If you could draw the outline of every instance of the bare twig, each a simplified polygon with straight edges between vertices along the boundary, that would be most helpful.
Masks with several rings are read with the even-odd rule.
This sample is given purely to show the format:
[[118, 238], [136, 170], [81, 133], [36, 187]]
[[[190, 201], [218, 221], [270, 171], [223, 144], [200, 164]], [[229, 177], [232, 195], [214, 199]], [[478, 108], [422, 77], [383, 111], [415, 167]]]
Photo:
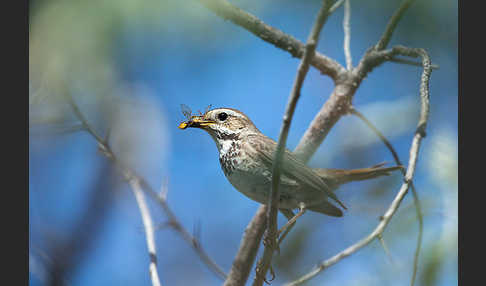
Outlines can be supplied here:
[[166, 178], [161, 185], [160, 195], [159, 193], [159, 195], [162, 200], [167, 201], [169, 189], [168, 186], [168, 178]]
[[[415, 66], [420, 67], [422, 67], [422, 64], [418, 62], [412, 61], [407, 59], [397, 58], [391, 58], [389, 61], [391, 62], [403, 64]], [[431, 64], [431, 69], [439, 69], [439, 65], [433, 64]]]
[[[199, 0], [202, 4], [219, 16], [224, 19], [230, 20], [233, 23], [242, 27], [263, 40], [274, 45], [279, 48], [288, 52], [293, 56], [301, 59], [304, 55], [305, 45], [293, 37], [276, 28], [269, 26], [255, 16], [248, 13], [231, 4], [225, 0]], [[313, 56], [310, 61], [310, 64], [316, 68], [322, 73], [330, 76], [331, 78], [336, 79], [337, 77], [344, 69], [339, 63], [332, 59], [317, 52]]]
[[402, 47], [407, 55], [416, 57], [421, 56], [424, 69], [422, 74], [420, 90], [421, 102], [421, 112], [417, 128], [410, 149], [410, 153], [409, 162], [404, 181], [398, 193], [383, 216], [377, 227], [367, 236], [329, 259], [322, 262], [313, 270], [296, 280], [286, 285], [299, 285], [315, 276], [319, 273], [338, 262], [342, 259], [354, 253], [363, 247], [367, 245], [376, 238], [381, 235], [400, 205], [400, 204], [407, 193], [412, 181], [416, 167], [417, 160], [420, 147], [421, 141], [425, 136], [425, 130], [429, 114], [429, 82], [431, 70], [430, 65], [430, 59], [427, 53], [422, 49], [409, 49]]
[[345, 0], [344, 7], [343, 29], [344, 33], [344, 51], [346, 62], [346, 66], [347, 70], [351, 70], [352, 68], [352, 60], [350, 48], [350, 39], [351, 35], [350, 28], [350, 17], [351, 13], [350, 4], [350, 0]]
[[[414, 256], [413, 271], [412, 275], [411, 284], [413, 286], [416, 276], [418, 268], [418, 260], [420, 252], [422, 242], [423, 230], [423, 216], [421, 204], [416, 190], [413, 182], [410, 182], [410, 186], [412, 191], [416, 213], [419, 224], [419, 231], [418, 235], [416, 248]], [[402, 165], [397, 153], [390, 142], [386, 138], [365, 116], [353, 107], [351, 110], [352, 114], [358, 117], [379, 137], [389, 150], [392, 154], [397, 165]], [[401, 169], [402, 174], [405, 176], [406, 174], [405, 170]]]
[[390, 263], [394, 264], [394, 261], [388, 248], [382, 235], [380, 235], [379, 234], [378, 239], [384, 250], [384, 251], [388, 258], [390, 262]]
[[333, 4], [329, 10], [329, 14], [331, 14], [343, 4], [345, 0], [339, 0], [337, 1]]
[[143, 224], [145, 229], [147, 246], [150, 258], [149, 271], [151, 278], [153, 286], [159, 286], [161, 285], [157, 270], [157, 260], [155, 243], [155, 239], [153, 223], [148, 206], [145, 199], [144, 194], [139, 182], [135, 179], [129, 181], [130, 185], [138, 204], [142, 218]]
[[76, 116], [81, 122], [85, 128], [85, 130], [95, 138], [103, 154], [115, 164], [120, 170], [128, 182], [135, 180], [140, 184], [142, 190], [158, 203], [162, 208], [169, 220], [168, 224], [181, 235], [184, 240], [190, 244], [204, 263], [216, 274], [222, 279], [226, 279], [226, 275], [224, 272], [209, 256], [204, 250], [198, 240], [188, 231], [184, 228], [170, 208], [167, 203], [144, 179], [122, 163], [116, 156], [109, 145], [102, 139], [90, 125], [79, 109], [79, 108], [70, 94], [66, 94], [67, 99], [73, 110]]
[[267, 241], [262, 259], [257, 267], [258, 271], [253, 284], [255, 286], [262, 285], [267, 271], [270, 266], [274, 250], [277, 248], [276, 242], [277, 230], [277, 217], [278, 211], [279, 191], [278, 187], [280, 183], [280, 166], [282, 159], [291, 122], [304, 80], [309, 69], [309, 65], [315, 51], [318, 41], [320, 32], [329, 15], [328, 11], [331, 5], [331, 0], [324, 0], [322, 6], [319, 11], [317, 18], [311, 31], [308, 38], [305, 50], [304, 55], [298, 68], [296, 78], [291, 92], [283, 120], [283, 122], [279, 137], [272, 167], [272, 187], [268, 205], [269, 205], [268, 215], [267, 230], [265, 240]]
[[387, 46], [398, 23], [404, 14], [405, 12], [415, 0], [404, 0], [400, 6], [392, 16], [388, 23], [386, 28], [382, 36], [378, 42], [375, 46], [375, 50], [379, 51], [385, 49]]

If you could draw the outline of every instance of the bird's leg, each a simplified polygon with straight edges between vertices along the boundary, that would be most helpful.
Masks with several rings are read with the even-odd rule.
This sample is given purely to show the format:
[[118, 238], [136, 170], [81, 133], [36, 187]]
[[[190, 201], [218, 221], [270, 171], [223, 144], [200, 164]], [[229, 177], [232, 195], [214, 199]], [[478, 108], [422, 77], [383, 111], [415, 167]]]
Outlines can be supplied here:
[[[288, 232], [287, 230], [286, 233], [284, 233], [283, 237], [285, 237], [290, 229], [289, 227], [293, 225], [299, 217], [303, 215], [305, 213], [306, 209], [305, 205], [304, 203], [300, 203], [299, 210], [299, 212], [294, 216], [290, 219], [288, 221], [278, 232], [278, 236], [279, 235], [285, 230], [288, 228]], [[279, 243], [282, 239], [283, 241], [283, 238], [279, 240]]]
[[[278, 241], [278, 245], [280, 245], [284, 239], [291, 230], [295, 224], [295, 222], [285, 229], [285, 230], [282, 235], [279, 236]], [[286, 209], [280, 209], [281, 212], [288, 220], [292, 219], [295, 215], [292, 210]]]

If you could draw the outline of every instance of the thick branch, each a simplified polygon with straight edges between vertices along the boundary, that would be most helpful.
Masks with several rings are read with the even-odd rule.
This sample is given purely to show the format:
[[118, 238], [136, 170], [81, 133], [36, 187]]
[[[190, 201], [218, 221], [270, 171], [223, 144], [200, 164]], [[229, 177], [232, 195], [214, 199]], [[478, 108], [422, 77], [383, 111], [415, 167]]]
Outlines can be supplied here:
[[[274, 45], [279, 48], [288, 52], [293, 56], [298, 58], [302, 58], [304, 54], [305, 46], [303, 43], [291, 36], [278, 29], [268, 25], [253, 15], [231, 4], [225, 0], [199, 0], [202, 4], [219, 16], [224, 19], [230, 20], [233, 23], [242, 27], [263, 40]], [[323, 74], [329, 75], [331, 78], [336, 79], [339, 73], [344, 69], [339, 63], [332, 59], [317, 52], [316, 52], [310, 61], [310, 64], [319, 70]]]
[[320, 9], [315, 23], [309, 35], [303, 57], [297, 71], [296, 77], [289, 99], [283, 120], [282, 128], [280, 132], [272, 168], [272, 187], [269, 202], [266, 243], [262, 259], [257, 268], [259, 270], [255, 278], [253, 285], [262, 285], [271, 262], [273, 256], [273, 252], [276, 248], [277, 228], [277, 220], [279, 196], [280, 172], [280, 166], [285, 148], [291, 122], [297, 102], [300, 97], [300, 91], [308, 71], [310, 62], [314, 54], [319, 37], [320, 32], [329, 15], [328, 11], [331, 5], [331, 0], [324, 0], [321, 9]]
[[332, 94], [316, 115], [301, 139], [294, 151], [295, 155], [304, 162], [307, 162], [312, 156], [326, 137], [332, 128], [343, 115], [347, 114], [351, 101], [356, 89], [352, 80], [346, 80], [348, 81], [336, 85]]
[[416, 167], [421, 141], [425, 136], [425, 130], [429, 114], [429, 82], [431, 70], [429, 55], [422, 49], [409, 49], [402, 47], [408, 56], [421, 56], [424, 69], [421, 79], [420, 93], [421, 101], [421, 111], [416, 132], [411, 144], [409, 162], [404, 181], [398, 193], [385, 213], [381, 218], [381, 220], [377, 227], [367, 236], [329, 259], [322, 262], [313, 270], [295, 281], [286, 285], [299, 285], [315, 276], [327, 268], [335, 264], [344, 258], [354, 253], [381, 235], [400, 205], [401, 202], [407, 193], [412, 181]]

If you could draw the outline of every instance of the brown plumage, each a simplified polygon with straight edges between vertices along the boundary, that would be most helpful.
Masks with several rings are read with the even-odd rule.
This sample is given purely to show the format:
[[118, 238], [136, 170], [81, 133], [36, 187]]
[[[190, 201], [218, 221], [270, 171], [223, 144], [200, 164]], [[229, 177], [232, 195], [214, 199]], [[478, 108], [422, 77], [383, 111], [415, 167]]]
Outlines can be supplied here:
[[[248, 197], [263, 204], [267, 203], [271, 188], [271, 174], [273, 159], [277, 143], [260, 132], [249, 118], [238, 110], [229, 108], [219, 108], [208, 111], [201, 116], [193, 116], [187, 121], [180, 124], [179, 128], [184, 129], [188, 127], [193, 127], [202, 129], [209, 133], [217, 145], [221, 166], [227, 178], [236, 189]], [[337, 197], [334, 191], [340, 185], [346, 182], [370, 179], [389, 174], [393, 171], [402, 168], [398, 166], [385, 168], [382, 163], [369, 168], [350, 170], [332, 169], [312, 169], [292, 154], [289, 150], [285, 150], [281, 166], [280, 193], [279, 207], [287, 217], [291, 209], [302, 208], [336, 217], [342, 216], [342, 211], [328, 200], [328, 197], [345, 209], [344, 205]]]

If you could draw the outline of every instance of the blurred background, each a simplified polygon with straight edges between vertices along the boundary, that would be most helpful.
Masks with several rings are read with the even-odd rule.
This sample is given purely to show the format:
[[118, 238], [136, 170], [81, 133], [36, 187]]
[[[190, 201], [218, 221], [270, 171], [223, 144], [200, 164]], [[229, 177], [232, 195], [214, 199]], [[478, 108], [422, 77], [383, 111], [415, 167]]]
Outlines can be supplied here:
[[[96, 141], [86, 132], [76, 131], [79, 125], [64, 97], [69, 92], [98, 133], [104, 135], [110, 127], [110, 142], [118, 157], [137, 171], [158, 191], [165, 181], [169, 188], [168, 203], [185, 227], [190, 230], [196, 229], [203, 246], [213, 259], [228, 273], [244, 230], [259, 205], [236, 191], [226, 179], [219, 165], [217, 149], [210, 136], [198, 129], [178, 130], [177, 126], [184, 119], [180, 105], [185, 104], [195, 112], [208, 106], [237, 108], [247, 114], [264, 134], [277, 140], [283, 115], [299, 61], [241, 28], [216, 16], [197, 1], [110, 0], [90, 1], [29, 0], [29, 268], [31, 285], [46, 285], [54, 268], [61, 265], [67, 285], [151, 285], [148, 270], [149, 260], [141, 217], [133, 194], [109, 161], [98, 151]], [[416, 285], [454, 285], [458, 284], [457, 209], [457, 164], [458, 28], [457, 1], [430, 0], [414, 3], [399, 24], [390, 44], [425, 48], [440, 69], [433, 71], [430, 84], [431, 110], [427, 136], [423, 143], [414, 182], [420, 196], [424, 214], [424, 234]], [[389, 177], [343, 185], [337, 193], [349, 209], [341, 219], [308, 212], [288, 236], [273, 264], [276, 274], [273, 285], [280, 285], [304, 274], [320, 261], [328, 258], [365, 236], [373, 229], [400, 187], [401, 177], [398, 173]], [[410, 285], [418, 226], [412, 195], [408, 194], [383, 236], [391, 253], [389, 257], [377, 241], [317, 276], [305, 285]], [[354, 105], [391, 140], [403, 162], [408, 162], [408, 152], [418, 119], [420, 105], [418, 92], [421, 68], [387, 62], [369, 75], [355, 94]], [[393, 158], [385, 147], [359, 119], [349, 116], [339, 121], [309, 163], [312, 167], [362, 168], [386, 161], [393, 165]], [[148, 199], [157, 229], [156, 234], [159, 274], [164, 285], [219, 285], [222, 281], [201, 262], [191, 247], [173, 230], [163, 226], [167, 220], [160, 207]], [[300, 40], [305, 41], [322, 1], [240, 0], [232, 3]], [[365, 51], [379, 39], [389, 18], [402, 1], [396, 0], [351, 1], [351, 53], [355, 66]], [[312, 68], [306, 79], [289, 134], [288, 148], [292, 150], [333, 89], [332, 81]], [[342, 6], [329, 19], [322, 32], [317, 50], [344, 65]]]

